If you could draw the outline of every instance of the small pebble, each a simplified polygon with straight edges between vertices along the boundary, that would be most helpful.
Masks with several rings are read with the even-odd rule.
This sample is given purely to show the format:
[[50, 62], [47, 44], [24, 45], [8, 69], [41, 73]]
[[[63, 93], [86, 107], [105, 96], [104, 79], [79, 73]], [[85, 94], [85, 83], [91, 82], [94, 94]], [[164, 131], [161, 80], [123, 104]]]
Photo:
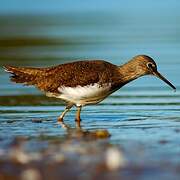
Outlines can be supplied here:
[[159, 141], [159, 144], [166, 144], [170, 141], [163, 139]]
[[42, 123], [42, 120], [40, 119], [32, 119], [32, 122], [35, 123]]
[[31, 168], [32, 169], [27, 169], [22, 172], [20, 176], [20, 179], [23, 180], [41, 180], [42, 179], [41, 176], [40, 172], [38, 170]]
[[106, 165], [109, 170], [116, 170], [121, 167], [124, 167], [126, 164], [125, 158], [124, 157], [120, 150], [114, 147], [110, 147], [112, 148], [108, 148], [105, 155], [105, 159]]
[[180, 129], [175, 129], [176, 134], [177, 133], [180, 133]]
[[19, 148], [13, 148], [10, 152], [10, 157], [11, 159], [20, 163], [25, 164], [29, 162], [30, 160], [28, 155]]
[[6, 122], [10, 124], [16, 122], [16, 120], [7, 120]]
[[63, 163], [65, 160], [65, 156], [61, 153], [57, 153], [52, 156], [52, 160], [59, 163]]
[[106, 130], [97, 130], [95, 133], [96, 137], [99, 138], [106, 138], [110, 137], [110, 133]]

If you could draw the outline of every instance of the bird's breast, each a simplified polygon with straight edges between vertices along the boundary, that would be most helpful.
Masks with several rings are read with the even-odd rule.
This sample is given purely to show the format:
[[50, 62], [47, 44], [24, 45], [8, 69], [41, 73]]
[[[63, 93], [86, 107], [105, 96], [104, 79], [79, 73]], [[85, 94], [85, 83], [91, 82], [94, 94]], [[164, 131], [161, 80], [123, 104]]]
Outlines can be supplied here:
[[74, 87], [67, 87], [63, 86], [58, 88], [58, 90], [60, 94], [58, 98], [62, 99], [66, 101], [72, 102], [77, 105], [95, 104], [101, 101], [110, 94], [111, 94], [111, 85], [110, 83], [102, 84], [94, 83], [96, 84], [93, 84], [85, 86], [79, 86], [81, 85]]

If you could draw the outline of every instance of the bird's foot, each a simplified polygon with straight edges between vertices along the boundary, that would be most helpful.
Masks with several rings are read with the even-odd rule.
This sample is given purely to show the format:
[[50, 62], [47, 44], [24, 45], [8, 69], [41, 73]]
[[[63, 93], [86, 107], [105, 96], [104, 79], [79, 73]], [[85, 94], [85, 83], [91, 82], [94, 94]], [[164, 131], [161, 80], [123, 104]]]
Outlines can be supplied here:
[[66, 124], [64, 123], [63, 118], [60, 118], [59, 116], [58, 120], [58, 124], [60, 124], [62, 128], [66, 129], [70, 129], [70, 127]]
[[75, 122], [81, 122], [81, 119], [79, 118], [75, 118]]
[[63, 118], [62, 117], [58, 117], [57, 121], [58, 119], [58, 122], [62, 122], [61, 123], [63, 122]]
[[75, 121], [77, 122], [81, 122], [81, 119], [80, 118], [76, 118]]
[[81, 129], [81, 120], [82, 119], [78, 120], [75, 119], [76, 128], [79, 129]]

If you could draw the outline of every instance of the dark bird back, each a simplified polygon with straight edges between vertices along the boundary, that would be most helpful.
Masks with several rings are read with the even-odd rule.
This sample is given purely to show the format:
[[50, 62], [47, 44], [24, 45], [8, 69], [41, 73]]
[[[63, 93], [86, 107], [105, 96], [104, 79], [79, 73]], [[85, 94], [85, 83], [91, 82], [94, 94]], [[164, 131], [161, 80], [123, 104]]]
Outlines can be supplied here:
[[6, 71], [12, 74], [11, 79], [11, 81], [18, 83], [22, 83], [26, 85], [33, 85], [40, 89], [41, 90], [46, 92], [59, 93], [58, 88], [62, 86], [71, 87], [82, 86], [86, 86], [90, 84], [98, 83], [101, 84], [108, 83], [117, 84], [119, 80], [122, 77], [119, 77], [118, 66], [112, 64], [108, 62], [101, 60], [94, 60], [92, 61], [80, 61], [64, 64], [63, 64], [56, 66], [44, 68], [40, 68], [22, 67], [6, 66], [4, 67]]

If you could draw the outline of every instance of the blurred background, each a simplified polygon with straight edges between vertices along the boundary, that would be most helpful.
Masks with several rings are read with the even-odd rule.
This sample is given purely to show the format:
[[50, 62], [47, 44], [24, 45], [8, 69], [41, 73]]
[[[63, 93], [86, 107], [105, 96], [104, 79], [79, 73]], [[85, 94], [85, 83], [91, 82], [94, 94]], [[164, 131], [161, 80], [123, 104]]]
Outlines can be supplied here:
[[[72, 0], [46, 0], [42, 1], [38, 0], [27, 0], [29, 1], [19, 0], [7, 1], [0, 0], [0, 65], [9, 64], [20, 66], [48, 66], [81, 59], [105, 59], [118, 65], [123, 63], [138, 54], [147, 54], [154, 58], [159, 65], [160, 71], [168, 77], [176, 86], [180, 86], [180, 81], [178, 77], [180, 65], [180, 36], [179, 32], [180, 28], [180, 2], [176, 0], [169, 0], [165, 1], [161, 0], [155, 1], [138, 0], [133, 2], [129, 0], [125, 1], [111, 0], [113, 1], [104, 0], [94, 1], [96, 0], [86, 1], [78, 0], [75, 2]], [[6, 94], [7, 87], [11, 86], [5, 74], [1, 69], [0, 71], [1, 75], [0, 79], [1, 83], [0, 90], [0, 94]], [[148, 82], [146, 86], [166, 86], [154, 78], [148, 78]], [[145, 86], [146, 77], [129, 85], [136, 86]], [[38, 92], [32, 89], [33, 93]], [[13, 89], [18, 86], [13, 85]], [[17, 93], [14, 89], [12, 93]]]
[[[122, 175], [138, 179], [179, 179], [180, 165], [180, 140], [179, 136], [180, 130], [179, 126], [180, 118], [180, 6], [179, 0], [128, 0], [124, 1], [116, 0], [0, 0], [0, 171], [9, 176], [15, 172], [17, 163], [13, 168], [7, 159], [13, 154], [21, 157], [36, 158], [29, 152], [38, 153], [42, 156], [39, 165], [45, 166], [50, 162], [46, 156], [50, 150], [52, 157], [63, 154], [64, 159], [69, 161], [68, 170], [61, 169], [62, 166], [52, 166], [57, 168], [50, 173], [54, 177], [55, 172], [73, 176], [77, 176], [84, 179], [81, 173], [89, 172], [89, 177], [97, 173], [92, 168], [102, 169], [96, 161], [112, 144], [118, 146], [124, 157], [130, 162]], [[147, 76], [132, 82], [113, 94], [101, 103], [95, 106], [84, 107], [82, 113], [82, 127], [94, 132], [98, 129], [107, 129], [112, 136], [105, 142], [108, 147], [101, 146], [102, 141], [95, 141], [93, 154], [86, 156], [72, 153], [81, 150], [89, 151], [89, 145], [93, 145], [90, 141], [80, 142], [68, 141], [67, 132], [57, 124], [57, 118], [64, 109], [64, 105], [58, 99], [48, 98], [33, 87], [25, 87], [20, 84], [15, 84], [9, 81], [9, 75], [1, 68], [6, 64], [18, 66], [36, 66], [40, 67], [51, 66], [72, 61], [94, 59], [104, 59], [118, 65], [122, 64], [138, 54], [146, 54], [150, 56], [157, 62], [160, 72], [177, 87], [176, 94], [163, 82], [156, 78]], [[26, 152], [25, 156], [12, 150], [17, 143], [17, 137], [26, 138], [26, 142], [21, 150]], [[75, 108], [66, 115], [65, 122], [72, 127], [75, 127], [74, 118]], [[66, 143], [64, 152], [59, 152], [59, 146], [63, 147], [63, 143]], [[90, 163], [85, 172], [82, 162]], [[48, 172], [44, 167], [45, 178]], [[52, 149], [56, 145], [58, 150]], [[69, 149], [66, 147], [69, 142]], [[22, 168], [27, 168], [23, 164]], [[99, 160], [101, 165], [103, 161]]]

